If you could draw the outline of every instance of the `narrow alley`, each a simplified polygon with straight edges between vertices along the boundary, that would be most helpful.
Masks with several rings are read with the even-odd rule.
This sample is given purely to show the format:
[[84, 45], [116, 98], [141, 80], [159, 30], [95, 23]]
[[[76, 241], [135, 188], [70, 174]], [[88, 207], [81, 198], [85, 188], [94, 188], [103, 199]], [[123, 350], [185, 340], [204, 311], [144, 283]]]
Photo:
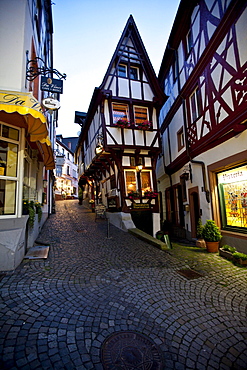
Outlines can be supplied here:
[[[208, 254], [205, 250], [176, 244], [171, 251], [162, 251], [111, 225], [107, 230], [107, 220], [96, 220], [88, 204], [79, 205], [77, 200], [56, 201], [56, 214], [51, 215], [44, 226], [38, 239], [39, 243], [50, 244], [48, 259], [38, 260], [24, 260], [16, 271], [1, 275], [0, 288], [1, 297], [0, 310], [0, 369], [184, 369], [246, 369], [247, 357], [247, 321], [246, 317], [247, 269], [237, 267], [217, 254]], [[198, 273], [195, 279], [188, 279], [179, 272], [185, 269], [193, 269]]]

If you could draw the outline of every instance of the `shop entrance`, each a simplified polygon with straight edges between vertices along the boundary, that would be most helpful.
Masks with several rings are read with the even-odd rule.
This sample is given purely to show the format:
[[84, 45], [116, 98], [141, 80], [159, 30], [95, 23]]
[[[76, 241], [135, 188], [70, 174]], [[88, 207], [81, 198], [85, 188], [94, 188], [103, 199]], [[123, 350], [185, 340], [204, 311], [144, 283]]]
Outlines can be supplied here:
[[191, 236], [192, 238], [196, 238], [197, 227], [198, 221], [200, 217], [200, 209], [199, 198], [198, 187], [194, 187], [194, 188], [189, 189], [189, 200], [190, 208], [191, 228]]
[[137, 228], [143, 231], [152, 236], [153, 236], [153, 227], [152, 212], [150, 211], [132, 211], [131, 213], [132, 219], [136, 227]]

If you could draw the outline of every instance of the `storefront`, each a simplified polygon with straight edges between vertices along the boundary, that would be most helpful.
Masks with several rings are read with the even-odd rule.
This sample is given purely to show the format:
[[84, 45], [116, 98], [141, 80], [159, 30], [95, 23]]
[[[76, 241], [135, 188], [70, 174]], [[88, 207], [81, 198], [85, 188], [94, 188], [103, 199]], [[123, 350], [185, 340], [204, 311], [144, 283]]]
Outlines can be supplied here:
[[[53, 152], [48, 132], [48, 128], [47, 119], [39, 103], [31, 93], [4, 91], [0, 90], [0, 95], [0, 241], [0, 271], [6, 271], [15, 269], [21, 261], [27, 249], [32, 246], [49, 212], [47, 198], [52, 193], [47, 189], [51, 187], [50, 175], [52, 174], [47, 171], [55, 168]], [[28, 219], [30, 215], [27, 211], [27, 204], [32, 202], [42, 205], [42, 217], [39, 221], [38, 215], [34, 214], [34, 223], [29, 227]]]
[[221, 172], [217, 174], [218, 191], [219, 195], [220, 205], [220, 212], [222, 225], [222, 229], [236, 232], [247, 233], [247, 164], [230, 170]]

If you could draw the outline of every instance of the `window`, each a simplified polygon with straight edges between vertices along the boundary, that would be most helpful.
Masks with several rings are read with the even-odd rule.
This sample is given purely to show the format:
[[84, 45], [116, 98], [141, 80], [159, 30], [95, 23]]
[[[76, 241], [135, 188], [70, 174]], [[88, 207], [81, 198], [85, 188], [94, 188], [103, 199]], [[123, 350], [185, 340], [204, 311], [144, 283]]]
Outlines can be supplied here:
[[15, 214], [16, 204], [17, 175], [18, 152], [19, 150], [19, 130], [3, 124], [0, 124], [0, 215], [11, 215]]
[[178, 151], [180, 151], [185, 145], [184, 137], [183, 126], [177, 133], [177, 139], [178, 147]]
[[141, 175], [141, 185], [142, 195], [144, 195], [144, 192], [148, 191], [152, 191], [151, 176], [151, 172], [149, 171], [142, 171], [140, 175]]
[[148, 120], [148, 109], [146, 107], [142, 107], [134, 106], [134, 114], [135, 124], [137, 124], [137, 125], [143, 122]]
[[186, 39], [186, 43], [187, 51], [186, 49], [187, 55], [188, 56], [191, 51], [191, 50], [193, 47], [193, 39], [192, 30], [190, 30], [187, 35]]
[[129, 119], [128, 110], [128, 106], [129, 105], [125, 104], [112, 103], [113, 115], [113, 123], [116, 124], [119, 119], [120, 121], [120, 119], [128, 121]]
[[126, 190], [127, 194], [131, 192], [132, 191], [137, 191], [137, 184], [136, 175], [136, 171], [130, 171], [128, 170], [126, 171], [125, 172]]
[[237, 167], [233, 169], [222, 172], [217, 174], [218, 189], [220, 201], [220, 209], [222, 225], [222, 228], [227, 230], [236, 231], [247, 233], [247, 166]]
[[172, 62], [172, 67], [173, 83], [177, 82], [176, 81], [178, 76], [177, 71], [178, 66], [176, 57], [175, 56], [173, 63]]
[[127, 66], [123, 65], [118, 65], [118, 76], [121, 77], [127, 77]]
[[62, 166], [58, 165], [56, 167], [56, 175], [57, 177], [61, 177], [62, 175]]
[[118, 76], [121, 77], [129, 77], [129, 78], [134, 80], [138, 80], [138, 68], [136, 67], [130, 66], [129, 69], [129, 74], [128, 71], [127, 66], [122, 64], [119, 64], [118, 67], [117, 72], [118, 70]]
[[197, 121], [195, 120], [202, 115], [202, 103], [201, 92], [199, 88], [197, 87], [192, 94], [189, 99], [190, 100], [190, 104], [191, 122]]
[[70, 168], [71, 167], [67, 166], [67, 175], [70, 176]]
[[138, 69], [135, 67], [130, 67], [130, 79], [137, 80], [138, 80]]

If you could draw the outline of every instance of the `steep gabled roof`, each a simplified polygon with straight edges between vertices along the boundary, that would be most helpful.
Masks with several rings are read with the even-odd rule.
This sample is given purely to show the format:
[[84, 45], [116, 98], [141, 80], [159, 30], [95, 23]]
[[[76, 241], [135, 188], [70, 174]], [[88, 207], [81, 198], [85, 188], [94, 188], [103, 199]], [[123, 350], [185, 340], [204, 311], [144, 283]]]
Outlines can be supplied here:
[[117, 74], [117, 68], [119, 63], [124, 62], [136, 63], [141, 65], [146, 76], [149, 82], [153, 89], [156, 96], [163, 101], [165, 96], [160, 87], [158, 83], [156, 75], [142, 40], [132, 15], [130, 15], [117, 46], [109, 65], [105, 75], [102, 83], [98, 89], [106, 89], [107, 80], [113, 69], [115, 68], [115, 74]]
[[[107, 70], [101, 85], [95, 88], [91, 100], [82, 130], [79, 139], [76, 150], [77, 151], [81, 143], [85, 137], [92, 118], [105, 92], [105, 86], [110, 75], [117, 74], [117, 66], [121, 59], [121, 58], [128, 59], [133, 63], [134, 59], [136, 64], [140, 64], [151, 87], [156, 98], [156, 102], [161, 106], [162, 106], [167, 97], [162, 90], [158, 82], [156, 75], [149, 58], [132, 15], [130, 15], [114, 53]], [[129, 46], [133, 45], [133, 52], [131, 52]], [[111, 73], [113, 68], [116, 69], [115, 73]]]

